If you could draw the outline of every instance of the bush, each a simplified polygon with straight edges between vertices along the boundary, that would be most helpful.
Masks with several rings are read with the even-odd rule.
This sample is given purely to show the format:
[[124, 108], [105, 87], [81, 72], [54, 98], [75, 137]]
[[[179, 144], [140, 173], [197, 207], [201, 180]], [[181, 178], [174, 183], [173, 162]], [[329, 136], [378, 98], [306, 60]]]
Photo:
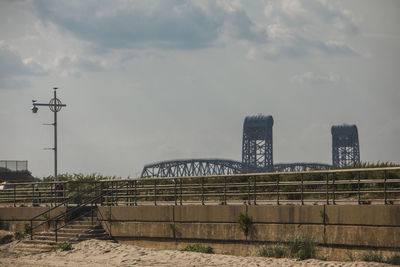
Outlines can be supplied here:
[[25, 238], [25, 234], [20, 232], [15, 232], [14, 234], [14, 238], [17, 240], [23, 240], [21, 239]]
[[207, 247], [200, 244], [192, 244], [194, 245], [189, 245], [187, 246], [183, 249], [181, 250], [184, 251], [197, 252], [204, 253], [213, 254], [214, 252], [212, 247], [208, 246]]
[[259, 256], [266, 257], [282, 258], [286, 256], [288, 250], [287, 246], [278, 244], [276, 245], [271, 245], [269, 246], [265, 245], [260, 247], [258, 253]]
[[382, 254], [370, 253], [364, 253], [361, 258], [362, 261], [371, 262], [383, 262], [383, 259]]
[[68, 242], [64, 242], [58, 245], [58, 249], [60, 249], [62, 251], [67, 251], [72, 250], [72, 244]]
[[12, 242], [13, 240], [13, 236], [10, 234], [9, 234], [2, 236], [0, 239], [0, 245], [6, 244]]
[[291, 256], [298, 259], [302, 260], [315, 257], [316, 248], [316, 244], [314, 243], [313, 238], [302, 234], [301, 234], [294, 237], [292, 237], [289, 243], [289, 251]]
[[238, 221], [239, 227], [244, 233], [247, 236], [249, 232], [250, 227], [252, 223], [252, 221], [250, 217], [246, 214], [240, 213], [239, 218], [238, 216]]
[[395, 265], [400, 265], [400, 255], [393, 255], [391, 256], [386, 258], [385, 263]]

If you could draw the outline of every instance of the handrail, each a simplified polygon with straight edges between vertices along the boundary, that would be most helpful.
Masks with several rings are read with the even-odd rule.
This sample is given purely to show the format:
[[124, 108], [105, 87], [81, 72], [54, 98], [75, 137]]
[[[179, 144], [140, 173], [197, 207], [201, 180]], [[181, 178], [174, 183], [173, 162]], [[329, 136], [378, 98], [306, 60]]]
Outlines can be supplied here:
[[[106, 190], [104, 194], [103, 192], [99, 195], [95, 196], [91, 198], [85, 202], [80, 204], [76, 207], [73, 208], [58, 216], [56, 216], [56, 220], [61, 217], [65, 216], [70, 213], [74, 212], [84, 207], [88, 204], [91, 204], [96, 203], [97, 200], [111, 193], [114, 193], [114, 190], [117, 190], [117, 188], [113, 189], [113, 188], [110, 190]], [[56, 227], [54, 231], [55, 231], [55, 240], [57, 243], [58, 239], [58, 234], [57, 236], [58, 230], [59, 230], [63, 228], [67, 225], [77, 220], [82, 217], [88, 213], [93, 211], [93, 206], [91, 206], [91, 210], [77, 217], [70, 220], [60, 227]]]
[[98, 187], [92, 188], [91, 188], [82, 192], [80, 192], [77, 194], [66, 199], [61, 203], [49, 209], [48, 210], [41, 213], [31, 218], [31, 220], [35, 219], [38, 217], [42, 216], [42, 215], [47, 213], [57, 208], [66, 204], [71, 200], [75, 199], [83, 195], [85, 195], [89, 193], [95, 192], [97, 189], [101, 188], [101, 185], [96, 186]]
[[[99, 186], [86, 190], [75, 195], [71, 197], [70, 197], [63, 202], [35, 216], [30, 219], [30, 225], [31, 239], [33, 239], [33, 230], [44, 224], [54, 220], [58, 219], [59, 215], [56, 215], [55, 217], [47, 219], [47, 220], [33, 227], [33, 220], [43, 215], [44, 214], [49, 213], [53, 210], [68, 203], [70, 200], [75, 199], [82, 196], [83, 195], [85, 195], [89, 193], [96, 192], [96, 190], [97, 190], [103, 186], [101, 185], [99, 185]], [[81, 204], [78, 204], [78, 206], [81, 206]], [[64, 216], [66, 214], [65, 212]]]
[[[33, 219], [46, 213], [54, 209], [56, 207], [54, 207], [46, 212], [42, 213], [32, 218], [30, 222], [31, 222], [30, 232], [31, 236], [31, 241], [33, 238], [33, 230], [46, 223], [53, 221], [57, 221], [61, 218], [84, 207], [88, 204], [92, 204], [96, 202], [97, 200], [102, 198], [107, 195], [114, 193], [114, 190], [117, 190], [117, 188], [111, 188], [111, 190], [101, 191], [102, 192], [98, 195], [92, 197], [83, 202], [79, 203], [78, 205], [71, 209], [70, 209], [63, 213], [57, 215], [39, 224], [34, 227], [32, 226], [33, 222]], [[58, 228], [57, 229], [57, 225], [55, 229], [56, 237], [56, 243], [57, 241], [57, 231], [71, 222], [75, 221], [74, 218], [63, 225], [62, 227]], [[92, 192], [96, 192], [99, 186], [88, 192], [84, 192], [78, 195], [85, 194]], [[79, 218], [81, 217], [80, 215]]]

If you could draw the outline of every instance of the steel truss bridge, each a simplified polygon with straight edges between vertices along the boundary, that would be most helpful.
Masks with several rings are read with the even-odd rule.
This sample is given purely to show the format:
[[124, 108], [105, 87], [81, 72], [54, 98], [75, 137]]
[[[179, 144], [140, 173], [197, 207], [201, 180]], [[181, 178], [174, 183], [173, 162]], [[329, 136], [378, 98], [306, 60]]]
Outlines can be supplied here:
[[[188, 159], [186, 160], [172, 160], [159, 162], [147, 165], [143, 169], [141, 176], [142, 178], [157, 177], [181, 177], [194, 176], [217, 175], [224, 175], [244, 173], [266, 172], [266, 169], [255, 168], [250, 165], [238, 161], [222, 159]], [[310, 171], [308, 170], [326, 170], [331, 168], [332, 166], [327, 164], [313, 163], [283, 163], [283, 164], [274, 164], [274, 171], [281, 172]]]
[[[332, 165], [317, 163], [289, 163], [273, 164], [273, 146], [272, 129], [274, 122], [272, 116], [255, 115], [246, 117], [243, 125], [242, 158], [241, 162], [232, 160], [222, 159], [197, 159], [171, 160], [159, 162], [147, 165], [142, 170], [141, 177], [177, 177], [190, 176], [223, 175], [246, 173], [279, 172], [292, 172], [318, 170], [327, 170], [332, 168]], [[340, 125], [331, 127], [332, 142], [333, 167], [358, 166], [360, 162], [359, 149], [357, 125]]]

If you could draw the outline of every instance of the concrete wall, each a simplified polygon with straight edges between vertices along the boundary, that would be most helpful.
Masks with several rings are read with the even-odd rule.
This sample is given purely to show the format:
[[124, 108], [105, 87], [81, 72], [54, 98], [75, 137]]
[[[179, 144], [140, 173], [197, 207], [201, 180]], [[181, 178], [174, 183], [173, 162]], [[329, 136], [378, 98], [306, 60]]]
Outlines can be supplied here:
[[[25, 229], [25, 224], [30, 225], [30, 219], [35, 216], [49, 209], [48, 207], [0, 207], [0, 229], [6, 230], [14, 232], [23, 232]], [[51, 217], [66, 211], [66, 207], [60, 207], [50, 212]], [[42, 216], [34, 220], [33, 225], [39, 224], [46, 219]], [[42, 227], [38, 227], [36, 231], [42, 231], [48, 228], [47, 224]]]
[[[341, 250], [344, 256], [343, 249], [363, 250], [400, 251], [400, 205], [312, 205], [299, 206], [295, 205], [282, 205], [278, 206], [270, 205], [218, 205], [212, 206], [184, 205], [182, 206], [104, 206], [98, 208], [98, 218], [102, 223], [105, 229], [115, 238], [120, 241], [165, 248], [182, 248], [182, 244], [198, 242], [212, 245], [217, 251], [243, 255], [254, 252], [254, 248], [265, 243], [286, 242], [293, 236], [300, 234], [312, 236], [326, 251]], [[0, 226], [4, 229], [15, 231], [23, 231], [24, 223], [29, 223], [29, 219], [35, 215], [46, 210], [45, 207], [23, 207], [19, 208], [0, 208]], [[238, 218], [240, 213], [246, 214], [253, 220], [248, 236], [238, 227]], [[65, 208], [60, 208], [57, 212], [65, 211]]]
[[[270, 242], [286, 242], [293, 236], [302, 233], [314, 237], [315, 241], [325, 246], [379, 248], [400, 250], [400, 205], [370, 205], [366, 206], [348, 205], [331, 206], [327, 205], [303, 206], [287, 205], [275, 206], [271, 205], [249, 206], [242, 205], [214, 206], [185, 205], [181, 206], [99, 207], [100, 218], [113, 237], [124, 239], [146, 239], [199, 240], [217, 242], [251, 242], [255, 243]], [[240, 213], [246, 214], [251, 218], [253, 223], [247, 236], [239, 229], [237, 221]]]

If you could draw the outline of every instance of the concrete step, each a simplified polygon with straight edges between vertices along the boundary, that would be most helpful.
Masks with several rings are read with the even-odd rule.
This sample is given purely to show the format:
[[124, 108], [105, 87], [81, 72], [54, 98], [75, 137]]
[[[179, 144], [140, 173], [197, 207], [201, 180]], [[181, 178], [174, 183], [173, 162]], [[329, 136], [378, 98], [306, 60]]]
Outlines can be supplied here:
[[23, 240], [22, 243], [25, 244], [43, 245], [54, 245], [56, 244], [55, 239], [48, 239], [42, 240], [38, 239], [34, 239], [32, 240]]

